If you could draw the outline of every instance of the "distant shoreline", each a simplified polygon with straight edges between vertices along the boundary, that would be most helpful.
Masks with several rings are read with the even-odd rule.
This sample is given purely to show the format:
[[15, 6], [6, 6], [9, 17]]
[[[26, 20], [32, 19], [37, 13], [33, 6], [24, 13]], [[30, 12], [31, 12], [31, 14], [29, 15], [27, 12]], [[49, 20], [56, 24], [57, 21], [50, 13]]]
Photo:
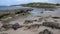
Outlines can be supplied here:
[[56, 6], [60, 6], [60, 4], [54, 4], [48, 3], [44, 3], [36, 2], [38, 3], [34, 2], [32, 3], [23, 4], [17, 5], [11, 5], [14, 6], [21, 6], [28, 7], [32, 7], [43, 8], [56, 8]]

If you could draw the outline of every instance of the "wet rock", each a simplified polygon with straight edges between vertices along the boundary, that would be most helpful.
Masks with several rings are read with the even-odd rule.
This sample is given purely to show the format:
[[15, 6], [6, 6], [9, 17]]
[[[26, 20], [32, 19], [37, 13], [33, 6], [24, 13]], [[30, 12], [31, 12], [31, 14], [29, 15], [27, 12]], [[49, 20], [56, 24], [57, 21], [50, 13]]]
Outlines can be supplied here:
[[60, 19], [60, 17], [51, 17], [55, 19]]
[[53, 28], [60, 29], [60, 24], [59, 23], [49, 22], [43, 22], [43, 26], [49, 27]]
[[18, 30], [16, 29], [23, 27], [21, 26], [17, 23], [15, 23], [12, 27], [14, 30]]
[[46, 29], [41, 32], [38, 33], [40, 34], [54, 34], [52, 32], [47, 29]]
[[42, 25], [40, 24], [35, 24], [28, 26], [27, 30], [28, 29], [31, 29], [38, 28]]
[[34, 23], [33, 22], [33, 20], [25, 20], [24, 24]]

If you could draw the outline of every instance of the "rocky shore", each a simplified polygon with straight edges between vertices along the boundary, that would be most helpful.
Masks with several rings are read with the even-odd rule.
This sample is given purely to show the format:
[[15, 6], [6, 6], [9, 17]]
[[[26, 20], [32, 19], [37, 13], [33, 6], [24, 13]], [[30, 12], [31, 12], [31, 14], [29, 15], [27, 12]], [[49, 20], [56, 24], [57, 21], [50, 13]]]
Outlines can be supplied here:
[[[57, 16], [52, 16], [52, 15], [45, 16], [45, 14], [44, 15], [41, 15], [39, 14], [39, 16], [36, 16], [37, 18], [34, 18], [32, 19], [32, 17], [30, 17], [31, 16], [30, 11], [32, 11], [33, 9], [30, 10], [30, 9], [25, 11], [25, 9], [22, 10], [22, 9], [21, 10], [19, 9], [18, 10], [12, 10], [13, 12], [11, 12], [6, 14], [6, 13], [3, 13], [3, 15], [2, 16], [0, 16], [0, 34], [60, 34], [60, 17]], [[26, 16], [27, 14], [30, 14], [30, 16]], [[44, 12], [41, 12], [43, 14]], [[25, 16], [23, 19], [23, 16]], [[29, 19], [28, 17], [30, 17]], [[16, 11], [18, 11], [16, 12]], [[2, 17], [4, 17], [2, 18]], [[32, 16], [33, 16], [33, 15]], [[35, 16], [34, 16], [35, 17]], [[22, 17], [22, 18], [21, 17]], [[26, 17], [27, 17], [27, 18]]]
[[[44, 17], [41, 17], [36, 20], [37, 19], [33, 20], [26, 20], [22, 23], [24, 24], [14, 23], [16, 24], [4, 23], [1, 22], [2, 24], [0, 28], [0, 32], [7, 31], [11, 30], [12, 29], [15, 31], [19, 29], [25, 31], [30, 30], [28, 31], [35, 32], [39, 32], [36, 34], [54, 34], [52, 31], [47, 28], [45, 30], [41, 31], [38, 30], [42, 27], [48, 27], [52, 29], [58, 29], [59, 31], [60, 27], [60, 23], [56, 23], [54, 19], [51, 17], [53, 16], [49, 17], [48, 15], [48, 18]], [[50, 21], [50, 19], [53, 19], [53, 21]], [[37, 23], [35, 23], [36, 21]], [[41, 18], [42, 18], [42, 19], [41, 20]], [[48, 21], [48, 19], [49, 19], [49, 20]], [[57, 20], [56, 19], [56, 21], [57, 21]], [[38, 23], [38, 22], [39, 22], [40, 23]], [[42, 22], [42, 23], [41, 24], [41, 22]], [[7, 32], [7, 34], [8, 34], [8, 33]]]
[[29, 12], [33, 10], [34, 9], [28, 8], [24, 8], [22, 9], [11, 10], [5, 10], [4, 12], [0, 12], [0, 20], [10, 19], [14, 17], [14, 16], [18, 16], [20, 14], [24, 15], [29, 14]]

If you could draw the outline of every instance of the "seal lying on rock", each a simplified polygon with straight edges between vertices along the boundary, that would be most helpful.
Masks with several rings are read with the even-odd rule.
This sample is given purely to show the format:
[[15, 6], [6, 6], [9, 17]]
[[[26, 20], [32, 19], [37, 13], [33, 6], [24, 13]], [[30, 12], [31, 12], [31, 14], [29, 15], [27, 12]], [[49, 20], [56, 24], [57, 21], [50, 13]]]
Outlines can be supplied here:
[[53, 28], [60, 29], [60, 24], [59, 23], [49, 22], [43, 22], [43, 24], [41, 25]]
[[46, 29], [43, 31], [38, 33], [41, 34], [54, 34], [52, 32], [47, 29]]

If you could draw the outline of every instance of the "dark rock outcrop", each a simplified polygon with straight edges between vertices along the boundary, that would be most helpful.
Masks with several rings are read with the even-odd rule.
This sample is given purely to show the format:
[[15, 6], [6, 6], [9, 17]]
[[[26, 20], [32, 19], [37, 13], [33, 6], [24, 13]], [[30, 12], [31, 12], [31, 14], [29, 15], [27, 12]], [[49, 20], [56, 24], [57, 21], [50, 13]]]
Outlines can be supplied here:
[[60, 24], [59, 23], [49, 22], [43, 22], [43, 24], [41, 25], [48, 27], [59, 29], [60, 29]]
[[[25, 15], [30, 14], [29, 10], [30, 11], [34, 10], [30, 8], [24, 8], [22, 9], [17, 9], [11, 10], [7, 10], [3, 12], [1, 10], [0, 15], [0, 20], [3, 18], [7, 18], [11, 16], [14, 17], [16, 14], [20, 14]], [[12, 16], [12, 15], [13, 15], [14, 16]]]
[[18, 30], [16, 29], [23, 27], [21, 26], [17, 23], [16, 23], [15, 24], [14, 23], [12, 27], [14, 30]]
[[54, 34], [52, 32], [47, 29], [46, 29], [41, 32], [38, 33], [40, 34]]
[[55, 19], [60, 19], [60, 17], [51, 17]]

